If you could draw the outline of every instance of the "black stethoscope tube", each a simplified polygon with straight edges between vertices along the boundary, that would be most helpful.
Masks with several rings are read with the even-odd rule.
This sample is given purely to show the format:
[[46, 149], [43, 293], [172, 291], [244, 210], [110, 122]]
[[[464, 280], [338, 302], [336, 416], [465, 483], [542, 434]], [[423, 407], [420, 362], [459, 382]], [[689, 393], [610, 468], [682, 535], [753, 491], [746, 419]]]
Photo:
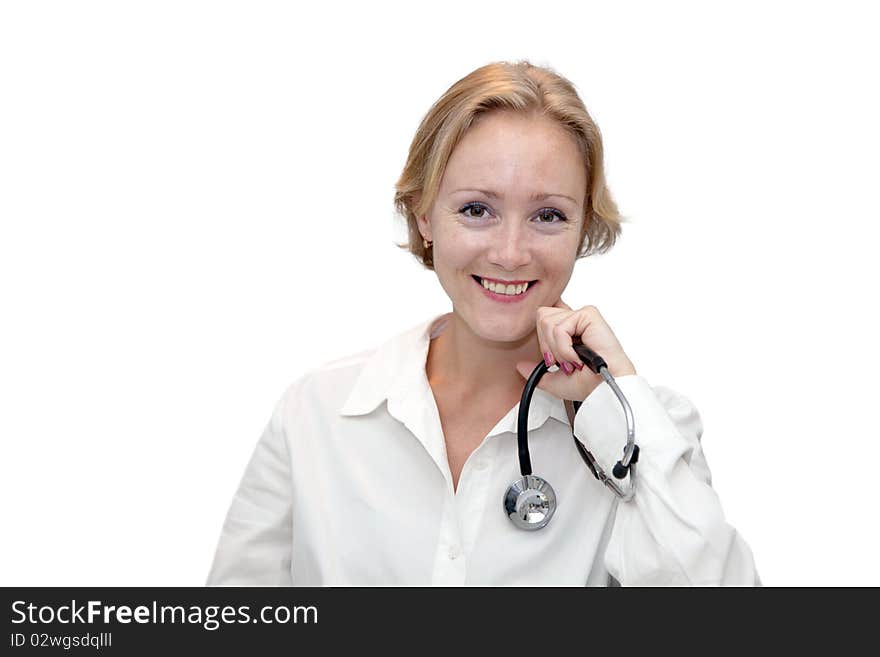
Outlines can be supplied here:
[[[518, 415], [518, 449], [521, 475], [526, 476], [532, 474], [528, 441], [528, 418], [531, 399], [534, 391], [540, 380], [548, 370], [546, 363], [542, 360], [535, 368], [526, 383], [521, 398]], [[580, 342], [579, 338], [575, 338], [573, 348], [586, 366], [594, 373], [599, 374], [602, 367], [607, 369], [607, 365], [602, 357]], [[578, 408], [581, 402], [575, 402]]]
[[[502, 500], [504, 512], [516, 527], [527, 530], [537, 530], [546, 526], [554, 514], [558, 503], [555, 491], [548, 481], [532, 473], [528, 442], [528, 421], [529, 409], [534, 390], [542, 377], [548, 370], [546, 363], [542, 360], [534, 369], [524, 387], [519, 407], [517, 430], [518, 452], [521, 476], [509, 486]], [[579, 453], [594, 476], [625, 501], [631, 499], [635, 490], [635, 464], [638, 459], [638, 447], [634, 441], [634, 418], [628, 402], [601, 357], [583, 344], [578, 336], [573, 341], [573, 347], [579, 357], [593, 372], [602, 376], [622, 405], [627, 427], [627, 442], [622, 459], [616, 463], [613, 469], [613, 478], [608, 476], [582, 444], [574, 433], [574, 421], [580, 402], [564, 400], [572, 431], [572, 436]], [[626, 490], [622, 489], [613, 479], [624, 479], [629, 473], [632, 485]]]

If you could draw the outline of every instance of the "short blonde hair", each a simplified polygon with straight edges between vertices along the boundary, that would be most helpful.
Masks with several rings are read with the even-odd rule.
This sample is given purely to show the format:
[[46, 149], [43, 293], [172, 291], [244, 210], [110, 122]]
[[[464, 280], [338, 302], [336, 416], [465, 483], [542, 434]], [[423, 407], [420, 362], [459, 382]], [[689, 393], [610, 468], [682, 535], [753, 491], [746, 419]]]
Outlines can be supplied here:
[[525, 114], [540, 114], [555, 120], [573, 136], [583, 157], [588, 181], [584, 204], [585, 213], [577, 257], [609, 251], [620, 234], [622, 222], [627, 221], [620, 214], [605, 181], [601, 133], [570, 81], [548, 68], [534, 65], [527, 60], [515, 62], [492, 62], [477, 69], [455, 83], [435, 102], [423, 119], [411, 144], [406, 164], [395, 188], [394, 207], [407, 221], [409, 242], [396, 245], [409, 250], [421, 264], [433, 271], [433, 255], [431, 247], [425, 248], [416, 218], [426, 214], [436, 198], [444, 171], [455, 147], [478, 117], [494, 110], [511, 110]]

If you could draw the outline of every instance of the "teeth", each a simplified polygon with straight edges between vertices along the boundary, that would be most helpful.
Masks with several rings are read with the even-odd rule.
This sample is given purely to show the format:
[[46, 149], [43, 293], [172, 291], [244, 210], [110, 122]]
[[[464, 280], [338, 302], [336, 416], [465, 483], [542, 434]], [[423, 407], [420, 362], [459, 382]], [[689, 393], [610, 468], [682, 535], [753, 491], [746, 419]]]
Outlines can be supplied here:
[[482, 279], [481, 280], [483, 286], [493, 292], [500, 294], [515, 296], [524, 293], [528, 288], [529, 283], [527, 283], [516, 285], [509, 284], [509, 285], [498, 284]]

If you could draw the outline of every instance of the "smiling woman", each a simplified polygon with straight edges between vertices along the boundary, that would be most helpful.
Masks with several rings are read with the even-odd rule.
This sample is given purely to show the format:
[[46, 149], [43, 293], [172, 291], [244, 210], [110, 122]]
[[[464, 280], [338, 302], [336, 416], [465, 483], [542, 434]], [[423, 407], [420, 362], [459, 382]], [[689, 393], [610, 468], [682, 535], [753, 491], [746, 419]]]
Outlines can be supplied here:
[[[516, 64], [497, 62], [480, 67], [458, 81], [433, 105], [419, 126], [402, 174], [396, 186], [395, 203], [397, 210], [408, 222], [409, 243], [400, 247], [409, 249], [424, 266], [433, 269], [433, 254], [424, 241], [418, 218], [424, 216], [436, 198], [450, 160], [466, 134], [485, 118], [503, 112], [515, 116], [543, 117], [550, 120], [550, 129], [565, 134], [577, 152], [571, 172], [572, 176], [584, 175], [589, 183], [578, 187], [580, 194], [560, 195], [562, 190], [539, 190], [526, 196], [530, 203], [555, 196], [566, 199], [570, 207], [583, 210], [581, 217], [574, 217], [580, 226], [579, 257], [604, 252], [612, 247], [620, 233], [621, 216], [605, 182], [603, 147], [600, 131], [580, 99], [573, 84], [558, 73], [523, 61]], [[472, 188], [445, 187], [454, 193], [475, 194], [497, 201], [501, 195], [489, 186], [483, 187], [473, 178]], [[529, 182], [537, 187], [541, 181], [535, 177]], [[548, 143], [548, 156], [556, 159]], [[480, 167], [481, 160], [467, 160]], [[466, 160], [458, 153], [458, 161]]]
[[[537, 307], [554, 305], [566, 287], [586, 234], [587, 169], [576, 139], [555, 120], [534, 110], [524, 113], [498, 109], [479, 116], [456, 145], [447, 163], [434, 199], [415, 221], [422, 237], [433, 245], [429, 248], [431, 265], [451, 301], [457, 319], [485, 341], [521, 342], [522, 350], [508, 350], [507, 382], [499, 380], [496, 369], [487, 381], [485, 374], [457, 371], [457, 376], [490, 389], [511, 384], [522, 385], [514, 366], [516, 360], [537, 357], [537, 341], [521, 341], [534, 333]], [[524, 295], [512, 296], [521, 282], [530, 283]], [[458, 354], [466, 356], [467, 345], [458, 344]], [[487, 283], [475, 289], [473, 277]], [[479, 354], [470, 359], [479, 368]], [[449, 333], [461, 333], [456, 326]]]
[[[609, 250], [620, 234], [621, 218], [605, 184], [601, 135], [570, 82], [554, 72], [525, 62], [487, 64], [454, 83], [428, 112], [415, 135], [394, 201], [409, 230], [408, 248], [421, 265], [435, 272], [453, 311], [430, 317], [373, 350], [326, 364], [297, 378], [284, 393], [259, 441], [228, 512], [208, 584], [387, 585], [752, 585], [760, 583], [749, 546], [725, 520], [700, 444], [703, 423], [687, 397], [646, 383], [595, 306], [573, 309], [561, 300], [578, 258]], [[542, 359], [548, 368], [522, 415], [533, 459], [553, 482], [559, 502], [553, 523], [528, 536], [516, 522], [503, 505], [506, 490], [520, 479], [517, 445], [519, 403], [525, 382]], [[639, 486], [618, 497], [583, 466], [585, 452], [592, 471], [612, 472], [633, 418], [639, 449]], [[616, 385], [582, 365], [575, 339], [603, 358]], [[618, 392], [629, 399], [626, 419], [618, 403]], [[582, 402], [575, 415], [564, 400]]]

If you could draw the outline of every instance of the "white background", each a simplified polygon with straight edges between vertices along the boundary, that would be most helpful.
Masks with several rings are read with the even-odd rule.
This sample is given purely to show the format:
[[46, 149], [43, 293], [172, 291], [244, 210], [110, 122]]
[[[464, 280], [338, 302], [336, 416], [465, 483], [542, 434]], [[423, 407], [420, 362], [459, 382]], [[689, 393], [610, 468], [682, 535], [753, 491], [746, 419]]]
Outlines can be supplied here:
[[670, 386], [694, 400], [704, 420], [703, 446], [728, 520], [746, 537], [765, 585], [880, 585], [876, 465], [880, 456], [877, 423], [878, 149], [877, 25], [861, 2], [436, 2], [432, 3], [152, 2], [5, 2], [0, 9], [0, 510], [0, 585], [203, 585], [225, 514], [259, 435], [284, 388], [307, 369], [375, 345], [451, 306], [433, 275], [392, 244], [405, 236], [391, 201], [415, 129], [428, 108], [456, 80], [489, 61], [526, 58], [572, 79], [604, 135], [609, 186], [628, 220], [620, 243], [607, 255], [580, 261], [564, 298], [570, 306], [597, 305], [648, 382]]

